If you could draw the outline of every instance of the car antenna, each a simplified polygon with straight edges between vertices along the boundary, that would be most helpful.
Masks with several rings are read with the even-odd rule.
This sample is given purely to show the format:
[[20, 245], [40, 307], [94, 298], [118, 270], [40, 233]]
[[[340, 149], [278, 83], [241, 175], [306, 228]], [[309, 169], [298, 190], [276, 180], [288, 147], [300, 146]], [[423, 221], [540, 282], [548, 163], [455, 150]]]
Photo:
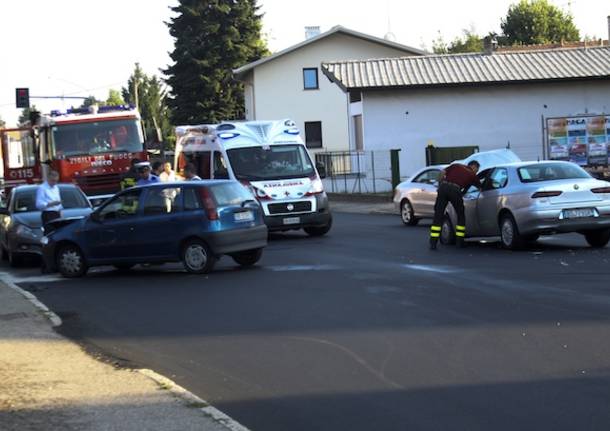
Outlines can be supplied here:
[[506, 149], [510, 149], [510, 139], [507, 143]]

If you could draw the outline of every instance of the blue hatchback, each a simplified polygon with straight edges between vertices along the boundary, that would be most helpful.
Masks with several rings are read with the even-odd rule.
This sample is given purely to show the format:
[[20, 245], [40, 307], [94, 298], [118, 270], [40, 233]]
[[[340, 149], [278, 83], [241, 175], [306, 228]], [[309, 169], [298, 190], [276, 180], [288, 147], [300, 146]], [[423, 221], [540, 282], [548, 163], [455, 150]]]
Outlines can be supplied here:
[[210, 272], [220, 255], [230, 255], [239, 265], [246, 266], [253, 265], [261, 258], [262, 250], [267, 244], [267, 231], [259, 205], [249, 190], [236, 181], [215, 181], [160, 183], [128, 189], [112, 197], [87, 217], [76, 220], [58, 220], [52, 231], [43, 240], [43, 254], [47, 268], [59, 271], [64, 277], [79, 277], [85, 275], [90, 266], [112, 265], [120, 269], [128, 269], [139, 263], [159, 263], [181, 261], [188, 272], [200, 274]]

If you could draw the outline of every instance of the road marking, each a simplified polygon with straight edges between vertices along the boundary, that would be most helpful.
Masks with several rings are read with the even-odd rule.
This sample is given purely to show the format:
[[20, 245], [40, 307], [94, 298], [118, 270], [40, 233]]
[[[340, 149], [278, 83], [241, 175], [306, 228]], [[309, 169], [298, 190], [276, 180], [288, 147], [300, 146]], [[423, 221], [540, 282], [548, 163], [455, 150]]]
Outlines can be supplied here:
[[299, 271], [327, 271], [343, 269], [339, 266], [333, 265], [286, 265], [284, 266], [267, 266], [266, 268], [272, 271], [276, 272]]
[[456, 268], [447, 266], [423, 265], [411, 264], [403, 264], [402, 266], [407, 269], [419, 271], [439, 273], [455, 273], [460, 271]]

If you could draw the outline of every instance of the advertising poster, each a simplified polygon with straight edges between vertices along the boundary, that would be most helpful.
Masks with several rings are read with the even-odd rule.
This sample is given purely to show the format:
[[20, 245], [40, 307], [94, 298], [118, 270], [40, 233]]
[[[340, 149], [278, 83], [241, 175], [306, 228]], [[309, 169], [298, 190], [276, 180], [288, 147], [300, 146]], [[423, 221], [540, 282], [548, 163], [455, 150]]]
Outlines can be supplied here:
[[581, 116], [577, 117], [555, 118], [547, 119], [547, 137], [549, 158], [555, 160], [567, 160], [582, 166], [589, 165], [608, 165], [610, 161], [610, 155], [608, 151], [610, 143], [610, 116]]

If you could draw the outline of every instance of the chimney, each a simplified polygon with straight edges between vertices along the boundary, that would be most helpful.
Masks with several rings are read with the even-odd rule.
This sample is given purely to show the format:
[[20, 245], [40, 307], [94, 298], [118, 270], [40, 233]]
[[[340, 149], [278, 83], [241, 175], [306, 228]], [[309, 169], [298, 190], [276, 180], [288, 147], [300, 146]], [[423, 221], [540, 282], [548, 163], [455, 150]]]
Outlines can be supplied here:
[[484, 53], [487, 55], [492, 55], [495, 50], [496, 52], [498, 45], [498, 43], [496, 38], [491, 36], [486, 36], [483, 40], [484, 49]]
[[305, 36], [306, 40], [308, 40], [319, 35], [320, 35], [321, 31], [319, 26], [305, 26]]

